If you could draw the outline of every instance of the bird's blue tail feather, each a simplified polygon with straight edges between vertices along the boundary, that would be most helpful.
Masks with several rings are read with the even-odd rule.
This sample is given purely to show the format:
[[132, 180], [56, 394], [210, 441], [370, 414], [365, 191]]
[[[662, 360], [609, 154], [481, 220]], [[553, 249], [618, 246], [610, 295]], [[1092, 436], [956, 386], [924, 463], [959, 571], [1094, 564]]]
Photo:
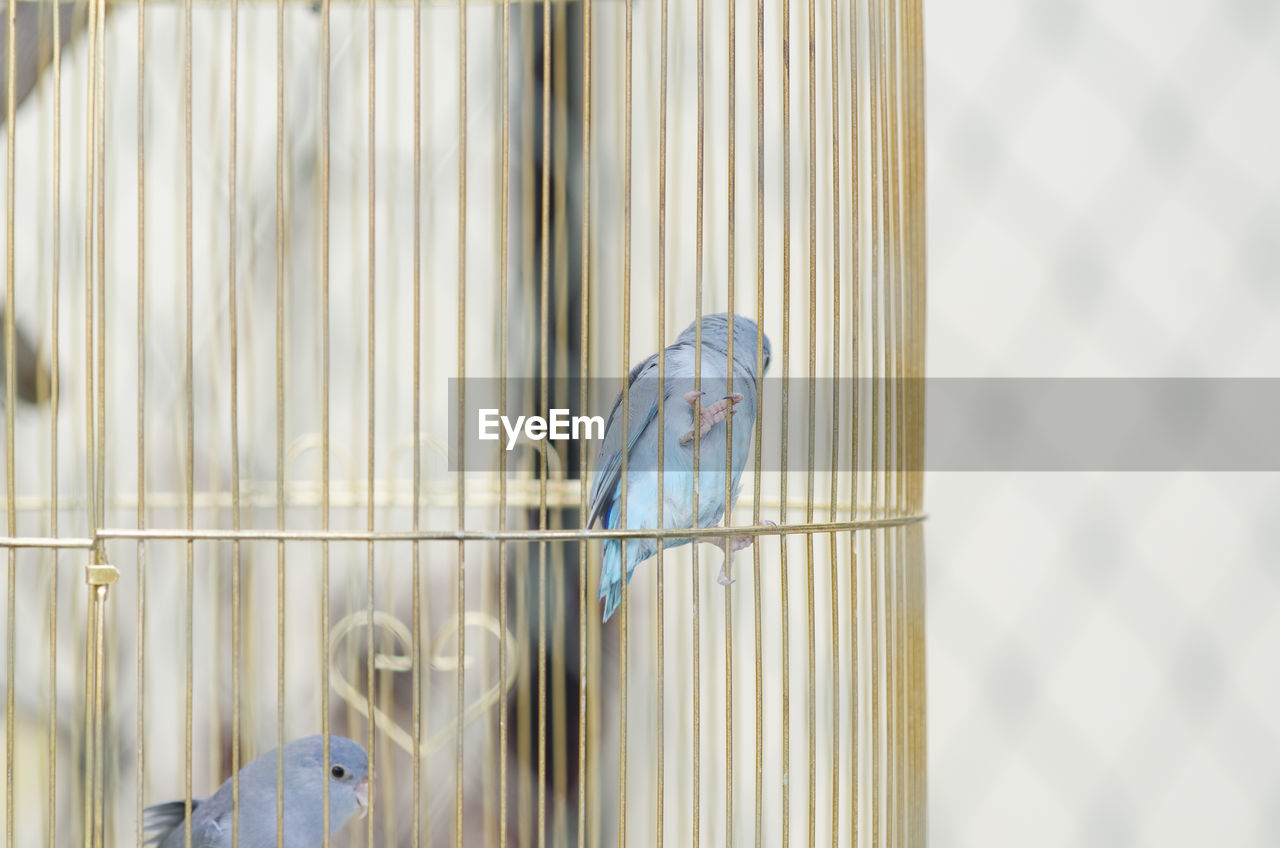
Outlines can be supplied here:
[[601, 570], [599, 598], [604, 599], [603, 621], [607, 622], [620, 604], [624, 579], [621, 564], [621, 542], [616, 539], [609, 539], [604, 542], [604, 556]]

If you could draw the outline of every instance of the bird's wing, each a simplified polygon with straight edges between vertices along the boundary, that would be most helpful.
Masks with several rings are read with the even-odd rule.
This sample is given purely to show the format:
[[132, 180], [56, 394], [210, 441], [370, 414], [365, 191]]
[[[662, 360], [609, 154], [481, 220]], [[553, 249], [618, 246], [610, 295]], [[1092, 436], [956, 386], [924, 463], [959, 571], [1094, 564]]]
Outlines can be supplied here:
[[[186, 816], [185, 801], [178, 800], [151, 806], [145, 809], [143, 814], [144, 846], [161, 845], [169, 834], [176, 829], [181, 829]], [[200, 801], [193, 801], [193, 811]]]
[[[209, 815], [198, 815], [193, 812], [192, 820], [192, 848], [228, 848], [231, 844], [232, 817], [230, 809], [217, 813], [207, 808], [201, 812]], [[244, 830], [242, 826], [240, 844], [244, 844]], [[179, 830], [179, 846], [182, 845], [182, 836]]]
[[[171, 848], [185, 845], [184, 823], [186, 819], [184, 801], [178, 800], [148, 807], [144, 812], [144, 846], [155, 846], [159, 848]], [[219, 814], [212, 799], [197, 799], [192, 802], [191, 828], [192, 832], [191, 848], [224, 848], [230, 844], [229, 810]]]
[[[606, 422], [605, 435], [601, 451], [601, 460], [591, 492], [591, 510], [587, 527], [591, 527], [607, 513], [617, 495], [617, 486], [621, 475], [622, 453], [619, 447], [622, 437], [622, 423], [618, 414], [621, 406], [623, 393], [619, 392]], [[633, 368], [628, 377], [629, 393], [628, 439], [626, 449], [628, 454], [657, 413], [657, 381], [658, 355], [654, 354]]]
[[[599, 465], [592, 487], [588, 527], [605, 518], [617, 497], [622, 463], [620, 410], [622, 398], [621, 391], [616, 398], [606, 424]], [[654, 426], [658, 410], [658, 355], [654, 354], [633, 368], [628, 377], [629, 393], [629, 434], [627, 446], [629, 465], [634, 465], [636, 443]], [[673, 439], [678, 435], [672, 429], [673, 397], [694, 387], [696, 353], [693, 344], [678, 343], [666, 348], [664, 380], [661, 390], [667, 400], [667, 440]], [[704, 382], [719, 379], [720, 368], [704, 354], [702, 376]], [[683, 414], [691, 415], [687, 408]]]

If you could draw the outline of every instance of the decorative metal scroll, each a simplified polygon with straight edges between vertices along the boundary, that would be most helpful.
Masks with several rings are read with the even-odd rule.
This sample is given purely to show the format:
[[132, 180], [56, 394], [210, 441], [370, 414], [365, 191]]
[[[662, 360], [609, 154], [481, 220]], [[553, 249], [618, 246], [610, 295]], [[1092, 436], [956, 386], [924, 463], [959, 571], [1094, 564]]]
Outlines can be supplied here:
[[[513, 684], [519, 671], [519, 656], [516, 637], [508, 630], [503, 631], [495, 617], [480, 611], [467, 611], [463, 618], [463, 626], [481, 630], [497, 640], [506, 657], [506, 679], [497, 680], [464, 708], [460, 719], [456, 717], [421, 741], [419, 751], [423, 758], [428, 758], [463, 729], [496, 705]], [[332, 629], [329, 662], [331, 687], [340, 698], [367, 719], [373, 712], [378, 728], [397, 745], [412, 755], [415, 749], [413, 737], [381, 708], [371, 704], [368, 696], [353, 685], [343, 672], [338, 653], [353, 635], [369, 626], [370, 612], [362, 610], [343, 617]], [[372, 625], [390, 635], [395, 642], [395, 653], [379, 652], [374, 653], [374, 669], [380, 672], [412, 672], [412, 630], [392, 614], [382, 611], [372, 611]], [[432, 636], [425, 662], [428, 669], [439, 672], [457, 671], [456, 653], [442, 650], [459, 633], [459, 625], [456, 614]], [[469, 654], [464, 660], [464, 667], [471, 668], [475, 657]], [[468, 638], [467, 645], [476, 644]]]

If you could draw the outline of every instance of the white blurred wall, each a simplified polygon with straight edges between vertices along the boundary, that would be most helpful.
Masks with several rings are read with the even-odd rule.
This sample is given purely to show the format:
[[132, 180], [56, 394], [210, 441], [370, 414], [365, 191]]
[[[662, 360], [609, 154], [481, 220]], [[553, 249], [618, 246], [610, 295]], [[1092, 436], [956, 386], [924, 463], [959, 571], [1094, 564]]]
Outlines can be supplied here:
[[[928, 367], [932, 376], [1279, 376], [1280, 353], [1280, 5], [1266, 0], [1028, 0], [926, 5], [930, 296]], [[931, 473], [928, 482], [930, 834], [934, 847], [1280, 845], [1280, 672], [1275, 661], [1280, 647], [1280, 478], [1273, 474]]]

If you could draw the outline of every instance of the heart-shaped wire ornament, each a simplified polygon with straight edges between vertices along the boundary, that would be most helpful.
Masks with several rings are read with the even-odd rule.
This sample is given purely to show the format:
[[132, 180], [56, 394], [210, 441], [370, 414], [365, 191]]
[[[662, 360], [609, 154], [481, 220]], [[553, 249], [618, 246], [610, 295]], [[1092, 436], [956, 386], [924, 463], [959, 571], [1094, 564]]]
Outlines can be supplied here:
[[[463, 617], [463, 626], [482, 630], [497, 640], [506, 657], [506, 678], [496, 682], [463, 708], [461, 718], [456, 717], [417, 745], [420, 756], [425, 759], [437, 751], [457, 733], [491, 709], [512, 686], [519, 672], [519, 657], [516, 637], [508, 630], [504, 632], [495, 617], [481, 611], [467, 611]], [[416, 752], [413, 737], [381, 708], [371, 705], [369, 698], [352, 684], [343, 673], [338, 660], [338, 651], [354, 632], [370, 626], [370, 611], [362, 610], [348, 615], [338, 621], [331, 630], [329, 666], [331, 687], [341, 699], [367, 719], [372, 711], [377, 727], [411, 756]], [[381, 629], [392, 636], [400, 653], [374, 653], [374, 669], [383, 672], [409, 672], [413, 669], [412, 630], [399, 619], [387, 612], [372, 611], [372, 627]], [[432, 671], [457, 671], [456, 653], [442, 653], [441, 648], [460, 631], [458, 617], [454, 614], [436, 633], [429, 643], [427, 665]], [[464, 669], [472, 666], [473, 656], [464, 657]]]

